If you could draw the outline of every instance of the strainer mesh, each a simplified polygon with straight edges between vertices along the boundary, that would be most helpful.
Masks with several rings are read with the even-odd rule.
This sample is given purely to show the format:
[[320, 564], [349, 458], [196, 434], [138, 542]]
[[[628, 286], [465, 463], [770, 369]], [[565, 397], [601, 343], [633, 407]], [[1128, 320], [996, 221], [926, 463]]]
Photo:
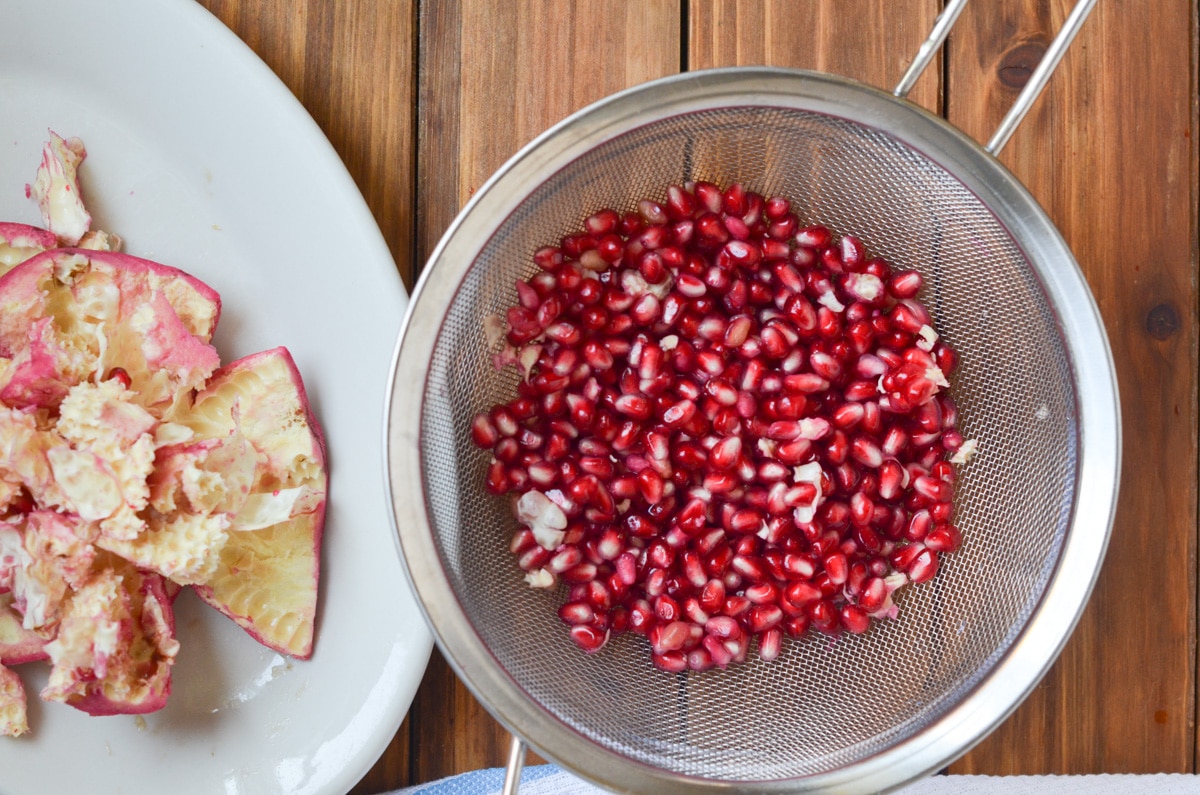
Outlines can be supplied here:
[[[483, 246], [445, 315], [425, 387], [421, 445], [431, 527], [452, 586], [483, 644], [526, 694], [573, 731], [633, 760], [684, 775], [735, 781], [770, 781], [823, 773], [869, 756], [918, 732], [958, 702], [1003, 655], [1039, 601], [1058, 557], [1074, 501], [1078, 447], [1073, 379], [1054, 311], [1023, 253], [981, 201], [933, 161], [889, 136], [843, 119], [790, 109], [751, 106], [687, 113], [635, 129], [594, 148], [536, 188]], [[951, 381], [965, 437], [979, 439], [979, 455], [960, 472], [956, 518], [966, 540], [931, 582], [899, 592], [900, 616], [861, 636], [788, 640], [779, 659], [699, 674], [668, 675], [652, 668], [645, 640], [631, 634], [615, 639], [596, 656], [579, 653], [554, 613], [564, 594], [529, 589], [506, 546], [514, 525], [509, 500], [488, 496], [481, 487], [489, 456], [470, 444], [468, 428], [473, 414], [512, 397], [517, 374], [494, 369], [480, 321], [514, 303], [513, 281], [533, 274], [532, 251], [580, 228], [583, 218], [603, 206], [628, 211], [643, 197], [665, 200], [665, 187], [689, 180], [740, 181], [751, 190], [790, 197], [802, 221], [858, 235], [872, 253], [924, 274], [924, 298], [942, 335], [960, 352], [961, 366]]]

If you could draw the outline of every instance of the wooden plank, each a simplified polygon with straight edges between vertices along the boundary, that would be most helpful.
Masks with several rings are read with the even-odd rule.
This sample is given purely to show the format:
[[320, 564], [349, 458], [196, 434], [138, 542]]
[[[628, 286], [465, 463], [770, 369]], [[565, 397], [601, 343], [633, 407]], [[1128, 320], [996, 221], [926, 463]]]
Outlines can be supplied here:
[[[1196, 108], [1186, 79], [1170, 79], [1191, 69], [1195, 31], [1189, 2], [1157, 2], [1152, 14], [1138, 3], [1100, 2], [1039, 101], [1000, 157], [1043, 205], [1072, 248], [1096, 296], [1111, 341], [1121, 392], [1124, 449], [1119, 509], [1107, 558], [1091, 602], [1062, 656], [1038, 688], [1007, 722], [952, 768], [952, 772], [1006, 774], [1191, 772], [1195, 750], [1196, 490], [1197, 367], [1195, 150]], [[950, 40], [947, 97], [948, 118], [978, 140], [987, 140], [1071, 6], [1067, 0], [969, 4]]]
[[[446, 2], [420, 4], [419, 70], [417, 262], [424, 262], [453, 218], [475, 189], [525, 143], [575, 110], [630, 85], [676, 72], [680, 63], [680, 8], [677, 0], [628, 3], [617, 0], [504, 0], [492, 3]], [[410, 713], [414, 733], [412, 783], [423, 782], [469, 770], [504, 765], [510, 737], [481, 707], [436, 651]]]
[[415, 189], [414, 163], [415, 151], [415, 0], [383, 0], [379, 2], [343, 2], [268, 0], [199, 0], [236, 33], [270, 66], [312, 115], [346, 165], [376, 219], [406, 285], [412, 286]]
[[[942, 4], [936, 0], [912, 0], [902, 3], [886, 0], [695, 0], [689, 6], [689, 69], [744, 65], [764, 65], [815, 70], [850, 77], [891, 92], [934, 25]], [[940, 109], [940, 55], [927, 69], [908, 98], [935, 113]]]

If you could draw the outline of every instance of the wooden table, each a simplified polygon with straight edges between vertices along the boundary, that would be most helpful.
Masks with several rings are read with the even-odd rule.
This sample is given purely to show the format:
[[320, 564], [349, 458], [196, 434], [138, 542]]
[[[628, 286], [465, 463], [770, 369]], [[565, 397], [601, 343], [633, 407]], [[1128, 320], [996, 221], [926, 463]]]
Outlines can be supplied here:
[[[1010, 720], [949, 769], [956, 773], [1193, 772], [1197, 770], [1197, 182], [1196, 5], [1188, 0], [1101, 0], [1040, 100], [1000, 157], [1048, 211], [1079, 260], [1099, 303], [1111, 341], [1121, 387], [1124, 445], [1120, 502], [1108, 556], [1089, 606], [1059, 661]], [[343, 0], [200, 0], [258, 52], [308, 108], [348, 166], [373, 211], [409, 287], [433, 246], [472, 191], [522, 145], [568, 113], [626, 86], [684, 70], [744, 63], [817, 68], [892, 88], [942, 8], [940, 0]], [[1071, 7], [1071, 0], [986, 0], [968, 5], [943, 53], [909, 96], [981, 140], [988, 138]], [[509, 736], [482, 710], [436, 653], [407, 719], [381, 760], [353, 791], [372, 793], [504, 762]]]

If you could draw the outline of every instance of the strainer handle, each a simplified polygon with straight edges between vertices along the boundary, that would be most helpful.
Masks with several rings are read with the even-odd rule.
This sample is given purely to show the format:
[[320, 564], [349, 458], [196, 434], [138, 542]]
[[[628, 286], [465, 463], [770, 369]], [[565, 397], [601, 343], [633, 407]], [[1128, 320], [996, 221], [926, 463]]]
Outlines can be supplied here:
[[[1029, 80], [985, 147], [986, 151], [996, 157], [1030, 109], [1098, 0], [1079, 0], [1050, 45]], [[906, 97], [920, 75], [933, 59], [965, 5], [967, 0], [951, 0], [937, 19], [933, 29], [893, 93], [900, 98]]]
[[966, 4], [967, 0], [950, 0], [939, 15], [929, 36], [920, 47], [916, 56], [892, 93], [897, 97], [903, 99], [907, 96], [927, 66], [931, 63]]
[[517, 795], [523, 770], [526, 754], [526, 748], [524, 743], [515, 733], [512, 738], [501, 795]]

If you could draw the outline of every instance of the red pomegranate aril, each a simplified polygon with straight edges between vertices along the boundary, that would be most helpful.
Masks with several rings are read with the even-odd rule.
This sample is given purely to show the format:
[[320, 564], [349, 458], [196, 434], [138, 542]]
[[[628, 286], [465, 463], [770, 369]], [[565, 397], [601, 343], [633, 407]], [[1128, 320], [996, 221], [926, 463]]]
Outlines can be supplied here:
[[904, 537], [913, 542], [918, 542], [925, 539], [934, 526], [934, 518], [930, 515], [929, 510], [923, 508], [912, 514], [912, 518], [909, 520], [904, 532]]
[[704, 247], [713, 248], [723, 245], [730, 239], [730, 234], [719, 216], [710, 212], [702, 214], [696, 218], [694, 226], [694, 234], [699, 244]]
[[[717, 255], [716, 262], [723, 267], [728, 267], [734, 265], [751, 265], [758, 261], [757, 250], [744, 244], [750, 238], [750, 229], [743, 219], [730, 215], [723, 215], [720, 220], [733, 240]], [[753, 260], [747, 259], [752, 251], [755, 255]], [[730, 249], [729, 245], [737, 245], [736, 249]]]
[[587, 231], [594, 235], [602, 235], [615, 232], [619, 229], [620, 221], [620, 216], [615, 210], [609, 209], [603, 209], [588, 217], [585, 221], [584, 225]]
[[763, 524], [763, 517], [758, 511], [751, 509], [745, 509], [734, 512], [730, 522], [730, 530], [737, 533], [746, 533], [757, 532]]
[[551, 551], [536, 545], [523, 550], [518, 557], [518, 565], [524, 571], [533, 571], [542, 567], [550, 560]]
[[704, 637], [702, 642], [703, 650], [709, 654], [709, 658], [716, 667], [723, 669], [734, 661], [734, 653], [728, 649], [724, 641], [716, 635], [709, 634]]
[[899, 548], [890, 555], [889, 560], [893, 567], [900, 571], [907, 572], [909, 568], [913, 563], [925, 550], [924, 544], [918, 541]]
[[824, 633], [831, 634], [839, 626], [839, 612], [829, 600], [821, 599], [809, 605], [807, 611], [813, 627]]
[[928, 325], [929, 321], [928, 315], [922, 310], [918, 311], [916, 304], [908, 301], [895, 304], [889, 315], [892, 325], [902, 331], [912, 334], [918, 334], [923, 326]]
[[571, 638], [580, 648], [589, 653], [594, 653], [598, 651], [607, 643], [609, 636], [609, 631], [602, 631], [588, 625], [572, 626], [569, 633]]
[[918, 272], [909, 270], [894, 273], [888, 284], [888, 292], [897, 299], [910, 299], [915, 297], [923, 285], [923, 279]]
[[582, 560], [582, 553], [579, 548], [572, 545], [564, 545], [559, 547], [547, 563], [546, 567], [553, 573], [560, 574], [580, 564]]
[[823, 562], [824, 568], [830, 579], [836, 585], [844, 584], [847, 580], [849, 572], [848, 564], [846, 556], [839, 552], [826, 557]]
[[953, 490], [951, 485], [939, 479], [926, 475], [921, 475], [912, 480], [913, 489], [916, 493], [933, 502], [946, 502], [952, 498]]
[[738, 183], [733, 183], [726, 189], [722, 195], [721, 209], [726, 213], [732, 216], [741, 216], [745, 214], [748, 208], [746, 192], [743, 186]]
[[666, 594], [661, 594], [651, 601], [656, 615], [662, 622], [671, 622], [676, 620], [682, 615], [682, 611], [678, 603], [670, 596]]
[[[533, 255], [540, 272], [515, 286], [515, 305], [507, 311], [509, 341], [522, 376], [513, 400], [471, 420], [471, 441], [493, 455], [484, 480], [489, 493], [556, 492], [569, 524], [555, 550], [542, 548], [527, 527], [512, 540], [519, 566], [563, 580], [571, 592], [560, 613], [580, 647], [594, 652], [613, 634], [629, 630], [650, 637], [653, 661], [666, 671], [704, 670], [744, 661], [753, 640], [763, 660], [779, 656], [783, 634], [863, 632], [877, 615], [896, 613], [888, 597], [895, 585], [934, 577], [941, 553], [957, 549], [962, 537], [953, 523], [954, 467], [945, 458], [965, 445], [953, 402], [934, 380], [955, 370], [958, 355], [930, 329], [929, 312], [916, 301], [922, 277], [868, 256], [860, 238], [800, 224], [787, 199], [702, 182], [667, 187], [665, 202], [642, 200], [636, 212], [596, 211], [572, 234]], [[713, 634], [713, 619], [731, 621], [737, 633]]]
[[471, 428], [472, 441], [478, 446], [485, 449], [493, 447], [499, 439], [499, 432], [487, 413], [480, 413], [474, 418]]
[[953, 514], [953, 504], [948, 501], [944, 502], [933, 503], [929, 508], [930, 513], [935, 523], [945, 523], [951, 521]]
[[548, 246], [539, 249], [534, 253], [533, 258], [534, 262], [541, 268], [546, 271], [551, 272], [555, 271], [564, 263], [563, 253], [560, 248]]
[[772, 196], [765, 199], [763, 207], [763, 214], [768, 220], [775, 221], [781, 220], [789, 215], [791, 206], [790, 200], [785, 197], [779, 196]]
[[719, 611], [723, 608], [726, 597], [726, 589], [723, 581], [715, 577], [710, 579], [701, 587], [698, 599], [700, 606], [707, 612], [711, 614]]
[[747, 629], [752, 633], [757, 634], [776, 627], [784, 620], [784, 614], [779, 606], [772, 604], [756, 604], [746, 611], [744, 619]]
[[729, 436], [718, 441], [708, 453], [708, 461], [709, 465], [721, 470], [727, 470], [735, 466], [742, 451], [742, 440], [736, 436]]
[[921, 583], [929, 580], [936, 574], [939, 564], [937, 553], [927, 547], [916, 556], [905, 570], [912, 583]]
[[812, 226], [801, 229], [796, 235], [796, 240], [797, 245], [820, 249], [828, 246], [832, 239], [832, 234], [829, 229], [822, 226]]
[[744, 588], [744, 596], [754, 604], [757, 605], [772, 604], [778, 601], [780, 594], [778, 586], [771, 582], [758, 582]]
[[[723, 606], [722, 610], [725, 616], [735, 618], [745, 613], [752, 605], [749, 600], [742, 596], [733, 595], [727, 597]], [[727, 590], [729, 586], [727, 583]]]
[[674, 220], [690, 218], [696, 210], [697, 204], [696, 198], [689, 192], [679, 186], [673, 185], [668, 187], [666, 209], [669, 216]]
[[864, 263], [865, 257], [865, 249], [861, 241], [857, 238], [851, 235], [845, 235], [841, 238], [840, 245], [840, 250], [841, 260], [847, 269], [852, 271], [857, 269]]
[[961, 543], [961, 535], [957, 527], [951, 524], [942, 523], [935, 526], [926, 536], [924, 540], [927, 549], [940, 553], [948, 553], [956, 551]]
[[870, 619], [860, 606], [848, 604], [843, 606], [840, 612], [840, 616], [841, 625], [849, 632], [853, 634], [861, 634], [866, 632], [870, 626]]
[[783, 629], [786, 634], [791, 637], [801, 637], [809, 630], [811, 622], [806, 612], [801, 614], [788, 617], [783, 624]]
[[713, 183], [701, 181], [685, 185], [685, 190], [690, 190], [697, 202], [697, 210], [706, 210], [713, 213], [719, 213], [722, 208], [722, 190]]
[[595, 612], [589, 603], [582, 601], [572, 601], [563, 604], [558, 610], [558, 614], [561, 620], [570, 625], [582, 625], [589, 624], [595, 619]]
[[865, 467], [874, 469], [880, 467], [883, 462], [883, 453], [878, 446], [870, 437], [856, 436], [850, 444], [850, 454], [853, 460]]
[[743, 633], [741, 627], [736, 619], [728, 615], [720, 615], [711, 617], [705, 624], [704, 627], [705, 632], [712, 636], [723, 639], [737, 638], [742, 636]]

